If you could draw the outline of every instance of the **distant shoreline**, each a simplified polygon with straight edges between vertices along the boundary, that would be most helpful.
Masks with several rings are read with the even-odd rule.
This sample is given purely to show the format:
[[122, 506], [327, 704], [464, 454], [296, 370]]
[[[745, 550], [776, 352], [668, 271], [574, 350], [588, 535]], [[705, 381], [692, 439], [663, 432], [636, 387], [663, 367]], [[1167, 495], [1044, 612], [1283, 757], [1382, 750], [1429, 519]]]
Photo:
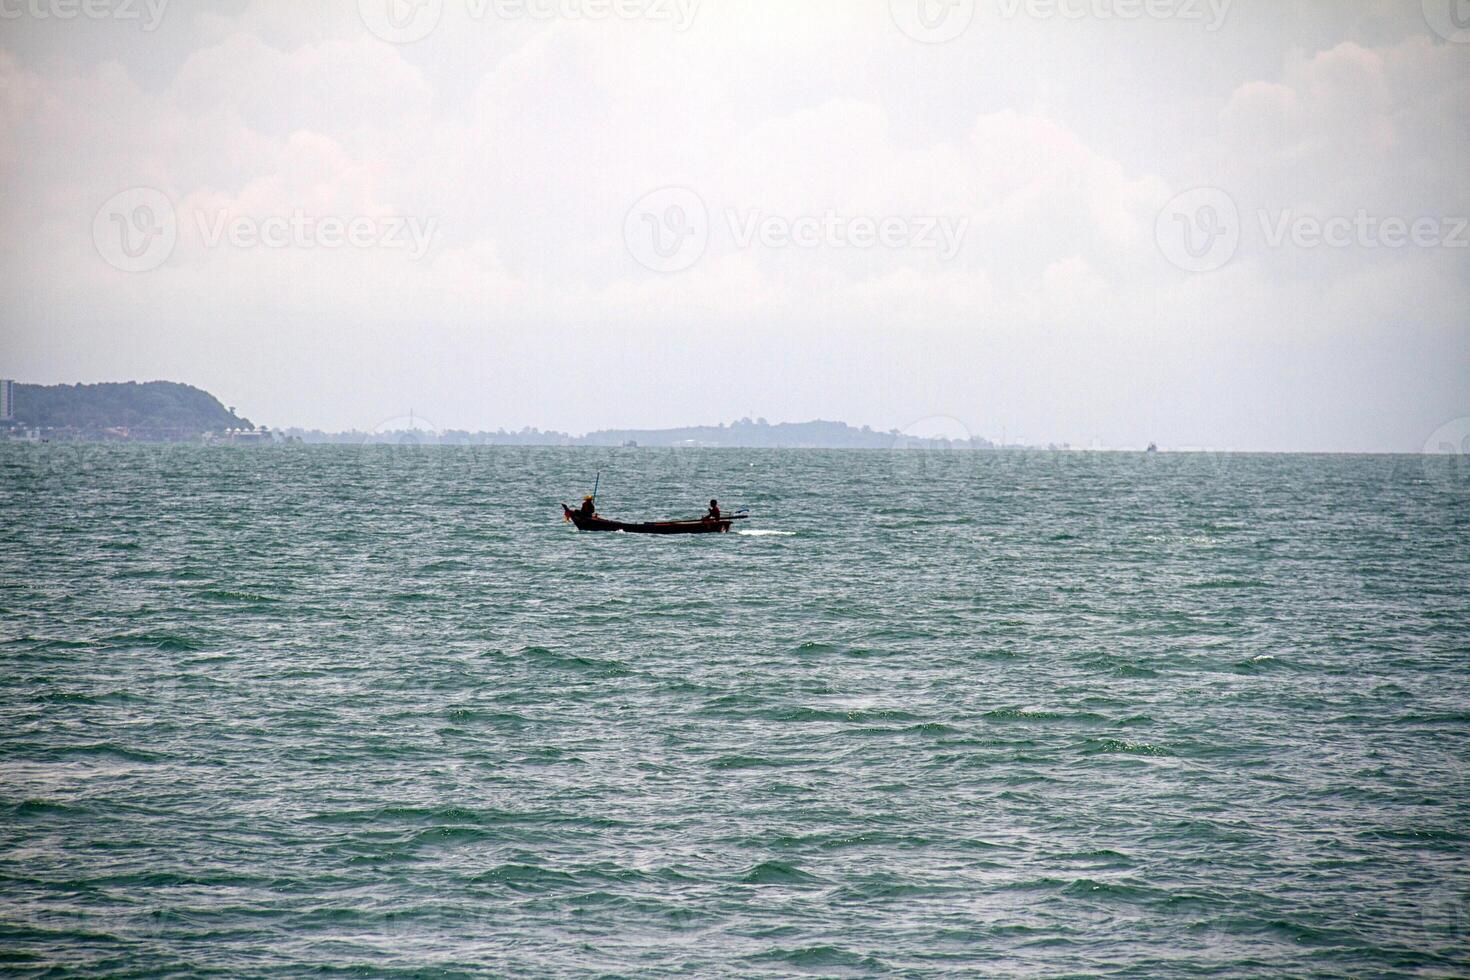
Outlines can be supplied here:
[[1153, 452], [1137, 447], [1038, 445], [1013, 444], [1005, 446], [975, 447], [958, 444], [897, 444], [886, 446], [830, 446], [796, 445], [770, 446], [732, 445], [691, 447], [679, 446], [615, 446], [582, 442], [566, 443], [432, 442], [356, 441], [348, 440], [311, 442], [285, 439], [235, 443], [226, 440], [200, 441], [125, 439], [29, 439], [0, 436], [0, 446], [44, 445], [62, 447], [95, 447], [112, 446], [195, 448], [328, 449], [355, 448], [393, 450], [476, 449], [560, 449], [593, 451], [678, 453], [696, 451], [740, 451], [813, 452], [900, 453], [997, 455], [1018, 454], [1066, 456], [1139, 455], [1198, 456], [1361, 457], [1444, 459], [1465, 458], [1460, 454], [1402, 451], [1217, 449], [1198, 447], [1165, 447]]
[[605, 429], [577, 436], [564, 432], [526, 427], [519, 430], [474, 431], [438, 428], [411, 414], [387, 420], [370, 431], [326, 432], [318, 429], [258, 427], [208, 392], [190, 385], [167, 381], [131, 382], [47, 385], [6, 382], [13, 395], [12, 417], [0, 421], [0, 437], [25, 441], [269, 444], [274, 443], [336, 444], [422, 444], [706, 448], [999, 448], [991, 439], [970, 435], [962, 424], [949, 418], [947, 436], [857, 427], [838, 421], [816, 420], [794, 423], [745, 418], [729, 423], [657, 429]]
[[[0, 419], [0, 442], [270, 445], [413, 445], [675, 449], [813, 449], [1030, 451], [1145, 453], [1149, 444], [1117, 446], [1013, 443], [968, 434], [962, 422], [937, 416], [925, 420], [951, 437], [890, 429], [886, 431], [829, 420], [771, 423], [762, 418], [744, 418], [728, 423], [655, 429], [605, 429], [578, 435], [529, 427], [514, 430], [476, 431], [438, 428], [411, 413], [381, 423], [372, 430], [330, 432], [299, 427], [273, 428], [256, 425], [202, 389], [174, 382], [156, 381], [43, 386], [13, 382], [13, 419]], [[1440, 454], [1408, 451], [1252, 450], [1191, 445], [1164, 446], [1159, 450], [1168, 453], [1397, 456]]]

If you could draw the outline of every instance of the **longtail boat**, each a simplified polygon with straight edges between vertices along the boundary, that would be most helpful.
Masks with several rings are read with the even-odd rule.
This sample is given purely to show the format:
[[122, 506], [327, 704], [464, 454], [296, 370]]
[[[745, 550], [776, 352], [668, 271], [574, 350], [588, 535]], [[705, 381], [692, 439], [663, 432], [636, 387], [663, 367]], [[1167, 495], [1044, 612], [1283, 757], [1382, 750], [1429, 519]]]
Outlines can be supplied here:
[[622, 531], [628, 533], [651, 534], [688, 534], [721, 533], [730, 531], [733, 521], [746, 519], [746, 514], [733, 514], [719, 519], [707, 518], [695, 520], [629, 523], [606, 519], [598, 515], [586, 516], [579, 510], [572, 510], [563, 503], [564, 517], [582, 531]]

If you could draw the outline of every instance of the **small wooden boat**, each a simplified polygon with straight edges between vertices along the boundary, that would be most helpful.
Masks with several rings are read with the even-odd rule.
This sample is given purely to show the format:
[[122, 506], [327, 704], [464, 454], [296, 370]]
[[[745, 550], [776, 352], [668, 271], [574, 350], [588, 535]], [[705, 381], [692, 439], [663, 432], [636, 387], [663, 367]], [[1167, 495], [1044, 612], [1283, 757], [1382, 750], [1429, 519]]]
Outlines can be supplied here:
[[628, 523], [606, 519], [599, 516], [585, 516], [580, 510], [573, 510], [563, 504], [564, 516], [582, 531], [622, 531], [628, 533], [651, 534], [688, 534], [721, 533], [730, 531], [733, 521], [744, 519], [748, 515], [736, 514], [717, 520], [710, 518], [696, 520]]

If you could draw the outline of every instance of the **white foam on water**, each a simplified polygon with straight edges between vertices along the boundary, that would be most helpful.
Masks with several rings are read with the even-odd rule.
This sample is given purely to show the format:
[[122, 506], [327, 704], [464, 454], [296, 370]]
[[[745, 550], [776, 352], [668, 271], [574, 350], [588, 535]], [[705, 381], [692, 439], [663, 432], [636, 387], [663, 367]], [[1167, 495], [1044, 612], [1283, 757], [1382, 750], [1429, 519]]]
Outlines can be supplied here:
[[742, 529], [734, 532], [734, 533], [745, 536], [794, 536], [797, 532], [765, 529], [754, 529], [746, 530]]

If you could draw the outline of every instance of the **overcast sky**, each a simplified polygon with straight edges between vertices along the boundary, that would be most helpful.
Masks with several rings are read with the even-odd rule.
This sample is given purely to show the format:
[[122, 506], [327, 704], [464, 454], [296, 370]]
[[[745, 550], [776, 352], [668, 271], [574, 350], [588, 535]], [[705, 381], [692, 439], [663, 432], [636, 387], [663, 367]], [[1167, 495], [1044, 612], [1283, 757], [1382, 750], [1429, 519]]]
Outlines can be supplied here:
[[157, 0], [0, 0], [1, 375], [36, 382], [169, 379], [198, 384], [261, 424], [368, 430], [411, 410], [441, 428], [598, 428], [823, 417], [888, 428], [932, 427], [1028, 442], [1281, 450], [1419, 450], [1439, 427], [1470, 413], [1470, 14], [1463, 0], [449, 0], [185, 2]]

